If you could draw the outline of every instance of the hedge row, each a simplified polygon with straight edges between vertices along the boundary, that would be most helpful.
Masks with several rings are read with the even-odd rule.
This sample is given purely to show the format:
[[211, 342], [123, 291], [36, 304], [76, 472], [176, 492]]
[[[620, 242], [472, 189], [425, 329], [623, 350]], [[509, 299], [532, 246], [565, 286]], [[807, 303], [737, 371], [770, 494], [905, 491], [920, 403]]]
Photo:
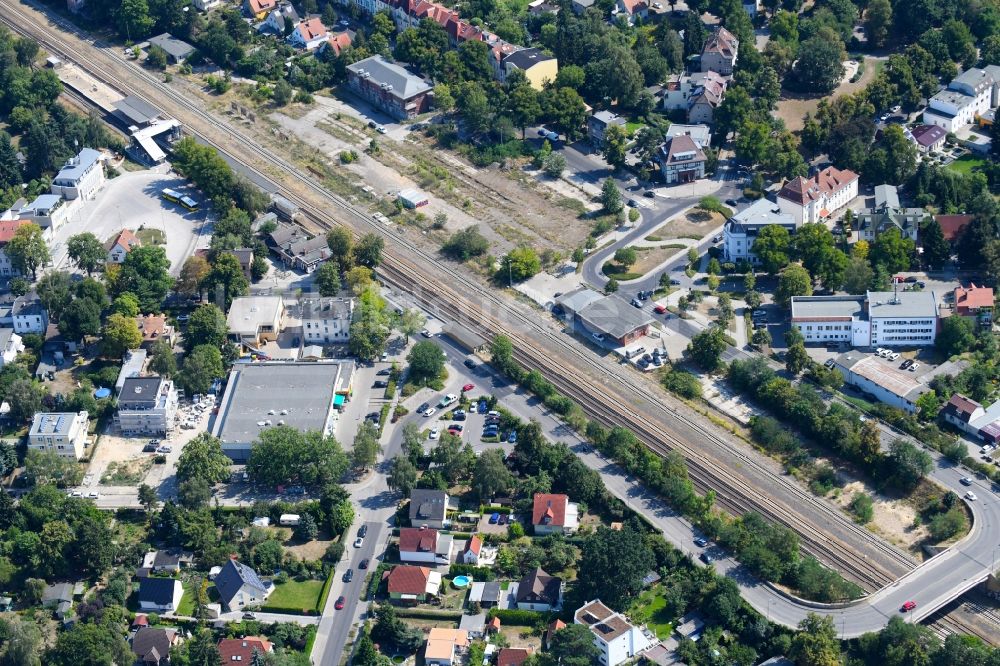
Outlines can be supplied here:
[[449, 569], [449, 576], [453, 577], [461, 575], [466, 575], [477, 581], [491, 581], [495, 580], [495, 574], [489, 567], [480, 567], [475, 565], [463, 564], [452, 564]]

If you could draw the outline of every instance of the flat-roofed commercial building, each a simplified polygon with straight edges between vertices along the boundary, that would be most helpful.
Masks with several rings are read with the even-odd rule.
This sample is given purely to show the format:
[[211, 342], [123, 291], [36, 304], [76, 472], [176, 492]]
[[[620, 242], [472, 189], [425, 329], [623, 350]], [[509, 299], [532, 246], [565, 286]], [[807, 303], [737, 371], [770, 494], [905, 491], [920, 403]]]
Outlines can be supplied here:
[[840, 372], [846, 383], [872, 395], [881, 402], [911, 413], [916, 412], [916, 403], [921, 395], [931, 390], [929, 386], [923, 383], [912, 373], [898, 368], [895, 363], [888, 362], [875, 355], [859, 351], [852, 351], [841, 355], [834, 361], [834, 368]]
[[223, 451], [235, 461], [245, 461], [249, 456], [252, 444], [258, 439], [261, 430], [278, 425], [287, 425], [301, 431], [318, 431], [328, 436], [333, 434], [337, 412], [351, 396], [355, 365], [353, 361], [313, 362], [236, 363], [232, 368], [225, 391], [219, 404], [219, 412], [211, 433], [222, 441]]
[[845, 342], [855, 347], [882, 346], [891, 347], [926, 346], [934, 343], [937, 330], [937, 308], [934, 292], [869, 292], [864, 296], [798, 296], [791, 299], [791, 322], [802, 334], [807, 343]]

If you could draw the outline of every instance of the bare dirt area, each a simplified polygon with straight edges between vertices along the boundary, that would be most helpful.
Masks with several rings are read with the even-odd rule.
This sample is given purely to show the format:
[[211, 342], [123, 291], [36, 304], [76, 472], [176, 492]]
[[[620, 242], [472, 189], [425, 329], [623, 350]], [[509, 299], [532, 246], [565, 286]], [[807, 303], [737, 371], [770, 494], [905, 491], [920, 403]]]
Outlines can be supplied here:
[[839, 494], [832, 501], [849, 514], [848, 506], [856, 492], [868, 493], [873, 499], [874, 519], [865, 527], [887, 540], [916, 554], [920, 544], [928, 537], [927, 528], [922, 525], [914, 528], [914, 521], [917, 516], [917, 511], [913, 505], [902, 499], [892, 498], [873, 491], [862, 482], [854, 480], [842, 487]]
[[[391, 200], [398, 190], [416, 186], [429, 194], [431, 203], [416, 214], [422, 237], [437, 250], [442, 235], [472, 224], [479, 224], [484, 234], [495, 246], [493, 254], [501, 254], [517, 244], [528, 244], [540, 250], [548, 248], [566, 253], [583, 244], [592, 224], [579, 216], [580, 202], [541, 185], [512, 162], [507, 169], [474, 167], [463, 159], [434, 145], [434, 140], [396, 125], [385, 136], [368, 127], [358, 116], [353, 98], [346, 101], [317, 94], [315, 105], [305, 106], [294, 104], [277, 111], [255, 105], [238, 95], [237, 86], [221, 97], [210, 94], [196, 77], [178, 77], [175, 81], [200, 98], [212, 109], [230, 116], [260, 134], [260, 141], [291, 155], [302, 164], [321, 162], [339, 175], [336, 183], [323, 182], [334, 191], [357, 201], [364, 198], [360, 187], [370, 185], [377, 200]], [[340, 161], [341, 152], [355, 150], [359, 158], [347, 165]], [[443, 229], [432, 229], [432, 220], [441, 212], [447, 216]], [[379, 151], [366, 153], [373, 139]]]
[[827, 96], [807, 96], [782, 89], [782, 94], [774, 114], [784, 122], [787, 129], [794, 132], [800, 131], [804, 125], [804, 117], [807, 113], [814, 114], [821, 99], [831, 99], [841, 95], [856, 93], [864, 88], [873, 80], [880, 69], [884, 60], [867, 57], [864, 63], [864, 71], [860, 79], [854, 82], [849, 81], [841, 84], [834, 92]]
[[691, 209], [683, 215], [673, 218], [654, 232], [655, 236], [664, 239], [689, 238], [699, 240], [710, 230], [720, 226], [724, 221], [724, 217], [719, 213], [706, 211], [698, 209]]
[[329, 546], [333, 543], [333, 539], [318, 539], [303, 543], [291, 543], [298, 540], [293, 538], [282, 544], [287, 552], [291, 553], [301, 561], [313, 561], [321, 559]]
[[684, 250], [684, 246], [679, 244], [667, 244], [654, 247], [633, 247], [637, 253], [638, 261], [634, 265], [630, 267], [630, 271], [644, 275], [666, 261], [674, 255]]

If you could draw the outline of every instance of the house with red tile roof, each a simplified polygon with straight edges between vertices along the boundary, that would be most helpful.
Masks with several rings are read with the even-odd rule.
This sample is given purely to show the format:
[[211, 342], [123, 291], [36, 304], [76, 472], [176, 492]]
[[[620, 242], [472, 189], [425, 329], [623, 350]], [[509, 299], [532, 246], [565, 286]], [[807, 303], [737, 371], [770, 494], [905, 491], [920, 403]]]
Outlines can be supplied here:
[[850, 170], [841, 170], [831, 166], [816, 173], [812, 178], [797, 177], [786, 182], [777, 195], [777, 202], [781, 211], [791, 215], [798, 225], [817, 222], [826, 219], [845, 206], [858, 196], [859, 175]]
[[648, 18], [649, 4], [644, 0], [617, 0], [613, 12], [614, 15], [625, 16], [629, 25], [633, 25], [636, 18], [644, 20]]
[[26, 220], [17, 219], [15, 220], [6, 220], [0, 221], [0, 276], [15, 276], [21, 274], [13, 265], [5, 250], [6, 245], [10, 242], [17, 230], [23, 226], [32, 223]]
[[936, 215], [934, 218], [938, 223], [941, 228], [944, 238], [951, 243], [955, 243], [959, 238], [966, 227], [975, 217], [970, 214], [946, 214], [942, 215]]
[[483, 543], [482, 539], [477, 535], [473, 535], [467, 542], [461, 554], [461, 559], [463, 563], [471, 565], [478, 565]]
[[274, 652], [274, 645], [269, 641], [259, 636], [249, 636], [242, 638], [229, 638], [220, 640], [217, 646], [224, 666], [232, 664], [244, 664], [248, 666], [252, 663], [253, 655], [255, 651], [263, 655]]
[[543, 643], [546, 649], [550, 648], [552, 639], [556, 632], [566, 627], [566, 623], [557, 618], [550, 623], [547, 628], [543, 638]]
[[533, 652], [530, 648], [511, 648], [507, 647], [500, 650], [497, 656], [496, 666], [521, 666]]
[[449, 534], [441, 534], [435, 529], [424, 526], [401, 529], [399, 539], [400, 560], [404, 562], [435, 564], [450, 564], [453, 545], [453, 537]]
[[174, 338], [174, 328], [168, 323], [165, 315], [147, 314], [149, 315], [141, 315], [136, 318], [136, 323], [143, 337], [142, 347], [150, 347], [159, 340], [163, 340], [173, 346]]
[[563, 494], [536, 493], [534, 497], [532, 520], [536, 536], [556, 533], [567, 534], [575, 532], [579, 526], [578, 519], [578, 505], [569, 501], [568, 495]]
[[320, 45], [319, 49], [319, 53], [323, 53], [328, 49], [332, 50], [334, 56], [340, 56], [352, 43], [352, 34], [346, 31], [329, 35], [328, 39], [325, 43]]
[[314, 50], [318, 48], [329, 40], [329, 34], [326, 27], [318, 17], [312, 17], [299, 23], [289, 36], [287, 40], [290, 45], [296, 48], [310, 50]]
[[390, 598], [392, 602], [413, 604], [426, 601], [430, 597], [438, 596], [442, 580], [441, 574], [426, 567], [406, 565], [398, 565], [385, 574], [387, 589]]
[[978, 287], [973, 283], [967, 288], [959, 286], [954, 291], [954, 315], [974, 319], [979, 326], [988, 327], [992, 326], [992, 315], [994, 307], [994, 293], [992, 288]]
[[733, 34], [723, 27], [719, 26], [710, 35], [703, 46], [700, 62], [700, 72], [714, 71], [727, 76], [732, 75], [738, 54], [739, 41]]
[[123, 229], [117, 236], [104, 245], [108, 253], [107, 260], [110, 263], [115, 263], [120, 264], [124, 262], [129, 252], [136, 247], [139, 247], [141, 244], [137, 236], [129, 229]]
[[278, 0], [244, 0], [242, 4], [243, 13], [257, 20], [263, 20], [268, 12], [277, 7]]

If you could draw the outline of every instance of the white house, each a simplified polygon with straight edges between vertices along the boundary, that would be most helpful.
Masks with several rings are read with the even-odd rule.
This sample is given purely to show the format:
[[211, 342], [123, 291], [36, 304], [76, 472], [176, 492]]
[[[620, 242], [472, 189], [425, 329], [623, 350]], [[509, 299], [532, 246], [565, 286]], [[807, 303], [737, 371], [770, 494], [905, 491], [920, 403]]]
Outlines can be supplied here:
[[89, 148], [83, 148], [78, 155], [70, 159], [56, 175], [51, 183], [50, 192], [55, 195], [60, 195], [63, 199], [70, 200], [79, 198], [92, 199], [105, 181], [103, 165], [103, 156], [99, 151]]
[[108, 263], [122, 264], [131, 250], [142, 245], [137, 237], [130, 229], [122, 229], [119, 234], [105, 244], [105, 248], [107, 251], [107, 259]]
[[786, 182], [777, 195], [777, 202], [782, 212], [792, 215], [797, 224], [814, 223], [829, 217], [852, 201], [858, 194], [858, 174], [848, 170], [842, 170], [829, 166], [808, 179], [800, 176]]
[[354, 300], [350, 298], [324, 297], [325, 298], [303, 300], [301, 304], [301, 316], [304, 344], [342, 344], [349, 341], [351, 324], [353, 320]]
[[893, 228], [897, 229], [903, 238], [909, 238], [915, 242], [918, 236], [920, 223], [926, 215], [923, 208], [905, 208], [901, 207], [896, 186], [884, 184], [875, 187], [875, 207], [858, 210], [857, 219], [857, 225], [859, 232], [859, 239], [871, 242], [875, 240], [877, 236]]
[[288, 42], [294, 47], [309, 50], [313, 50], [320, 47], [329, 37], [327, 29], [319, 18], [314, 17], [303, 21], [299, 22], [288, 38]]
[[15, 268], [5, 250], [7, 245], [20, 227], [27, 224], [32, 224], [28, 220], [15, 219], [13, 220], [4, 220], [0, 221], [0, 276], [15, 276], [20, 274], [19, 270]]
[[200, 11], [207, 11], [222, 4], [222, 0], [193, 0], [193, 6]]
[[44, 334], [48, 327], [49, 319], [47, 310], [42, 304], [35, 291], [16, 298], [11, 309], [12, 324], [15, 332], [21, 335], [28, 333]]
[[183, 585], [179, 579], [154, 577], [145, 577], [140, 579], [138, 598], [140, 610], [151, 612], [173, 612], [178, 608], [183, 594]]
[[644, 0], [617, 0], [613, 10], [613, 14], [618, 15], [625, 16], [629, 25], [634, 24], [636, 18], [644, 20], [648, 18], [649, 4]]
[[864, 296], [843, 295], [823, 296], [796, 296], [791, 298], [791, 324], [801, 332], [806, 343], [843, 342], [855, 347], [905, 347], [928, 346], [934, 344], [937, 327], [937, 307], [934, 292], [897, 292], [869, 292]]
[[49, 230], [57, 229], [70, 219], [73, 208], [67, 201], [57, 194], [40, 194], [33, 201], [22, 208], [19, 214], [21, 218], [34, 222], [44, 229]]
[[82, 411], [78, 413], [59, 413], [39, 412], [34, 415], [28, 438], [28, 444], [29, 448], [40, 451], [54, 452], [61, 457], [77, 460], [83, 457], [86, 444], [88, 425], [88, 412]]
[[284, 3], [269, 12], [267, 18], [256, 28], [260, 32], [269, 32], [278, 35], [283, 35], [285, 30], [286, 19], [293, 24], [299, 24], [300, 18], [291, 3]]
[[668, 82], [664, 88], [663, 109], [670, 111], [682, 110], [686, 112], [688, 124], [711, 124], [714, 118], [714, 111], [722, 103], [728, 84], [728, 79], [714, 71], [705, 71], [689, 75], [682, 75]]
[[704, 149], [710, 147], [712, 135], [710, 127], [706, 124], [692, 124], [672, 123], [667, 129], [665, 133], [665, 138], [667, 139], [683, 135], [689, 136], [699, 148]]
[[614, 612], [598, 599], [588, 602], [574, 613], [574, 623], [586, 625], [594, 635], [594, 643], [601, 653], [600, 659], [602, 666], [615, 666], [635, 657], [640, 653], [658, 642], [655, 637], [642, 629], [631, 624], [624, 615]]
[[947, 133], [942, 127], [935, 125], [919, 125], [911, 129], [904, 129], [904, 135], [914, 143], [920, 153], [931, 153], [939, 151], [943, 148], [947, 137]]
[[14, 361], [18, 354], [25, 349], [22, 339], [12, 328], [0, 328], [0, 369]]
[[713, 71], [727, 76], [732, 74], [738, 56], [739, 40], [729, 31], [723, 27], [719, 26], [711, 33], [703, 46], [700, 61], [700, 71], [704, 72]]
[[234, 299], [227, 316], [228, 336], [232, 342], [255, 346], [266, 340], [275, 340], [282, 329], [282, 319], [284, 312], [284, 303], [281, 296], [247, 296]]
[[962, 73], [950, 82], [947, 88], [932, 96], [923, 114], [923, 122], [928, 125], [935, 125], [953, 133], [973, 123], [978, 115], [982, 115], [1000, 105], [1000, 66], [991, 65], [983, 69], [972, 68]]
[[237, 611], [249, 606], [256, 606], [262, 604], [274, 589], [273, 583], [264, 582], [252, 568], [233, 559], [229, 559], [215, 579], [215, 584], [221, 600], [225, 607], [230, 611]]
[[438, 564], [446, 565], [451, 562], [453, 546], [453, 536], [439, 533], [436, 529], [425, 527], [401, 528], [399, 538], [399, 554], [401, 561], [409, 563], [425, 563], [433, 565]]
[[464, 548], [460, 556], [462, 563], [470, 565], [478, 565], [480, 561], [480, 556], [482, 552], [483, 541], [478, 535], [474, 535], [468, 539]]
[[578, 505], [569, 501], [568, 495], [562, 494], [536, 493], [534, 497], [533, 506], [532, 524], [536, 535], [541, 535], [557, 533], [564, 534], [574, 533], [578, 527]]
[[779, 205], [766, 199], [759, 199], [748, 207], [734, 215], [724, 224], [724, 241], [723, 250], [726, 261], [731, 262], [746, 260], [756, 265], [760, 261], [753, 251], [753, 245], [761, 230], [768, 226], [782, 226], [792, 234], [799, 226], [791, 214], [782, 212]]

